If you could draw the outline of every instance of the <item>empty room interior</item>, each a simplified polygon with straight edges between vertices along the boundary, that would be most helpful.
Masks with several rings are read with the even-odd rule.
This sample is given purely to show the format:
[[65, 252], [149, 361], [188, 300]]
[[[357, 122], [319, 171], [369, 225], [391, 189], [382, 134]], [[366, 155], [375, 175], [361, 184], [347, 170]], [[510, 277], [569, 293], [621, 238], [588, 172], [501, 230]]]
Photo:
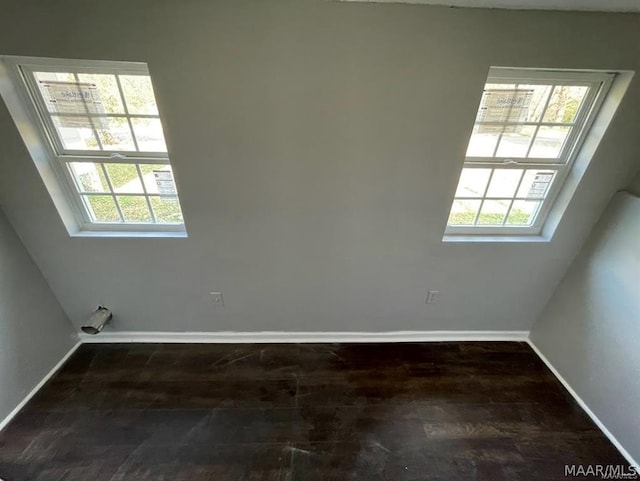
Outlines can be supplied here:
[[0, 481], [361, 481], [640, 479], [640, 15], [640, 0], [190, 0], [81, 2], [77, 0], [4, 0], [0, 13]]

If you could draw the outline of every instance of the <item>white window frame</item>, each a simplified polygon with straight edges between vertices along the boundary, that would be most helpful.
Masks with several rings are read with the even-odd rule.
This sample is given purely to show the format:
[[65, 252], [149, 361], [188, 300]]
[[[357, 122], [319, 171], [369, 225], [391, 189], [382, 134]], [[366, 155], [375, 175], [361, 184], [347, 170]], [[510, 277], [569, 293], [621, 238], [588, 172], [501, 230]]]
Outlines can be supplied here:
[[[118, 202], [113, 202], [123, 222], [103, 223], [93, 222], [84, 204], [80, 190], [68, 167], [68, 162], [87, 162], [100, 164], [104, 174], [104, 164], [122, 163], [135, 166], [142, 181], [142, 176], [138, 164], [160, 164], [172, 167], [167, 152], [140, 152], [109, 150], [66, 150], [61, 143], [42, 99], [33, 72], [61, 72], [67, 69], [73, 72], [125, 75], [150, 75], [146, 63], [87, 60], [57, 59], [9, 56], [0, 56], [0, 92], [37, 167], [70, 236], [187, 237], [184, 221], [173, 224], [155, 223], [155, 216], [145, 184], [142, 182], [143, 193], [137, 194], [126, 193], [121, 195], [144, 197], [154, 222], [138, 223], [125, 222]], [[122, 105], [126, 112], [122, 116], [130, 122], [130, 117], [149, 117], [161, 119], [160, 115], [128, 114], [127, 105]], [[117, 195], [107, 175], [105, 174], [111, 192], [95, 193], [113, 197]], [[132, 128], [133, 140], [137, 148], [137, 142]], [[176, 191], [176, 198], [180, 201]]]
[[[529, 84], [585, 86], [590, 87], [573, 122], [569, 125], [574, 127], [566, 140], [558, 159], [538, 158], [465, 157], [463, 167], [467, 169], [474, 168], [492, 169], [491, 176], [498, 169], [534, 169], [554, 171], [555, 177], [535, 216], [534, 223], [524, 226], [506, 226], [507, 211], [504, 225], [451, 225], [447, 223], [445, 231], [445, 241], [449, 235], [463, 238], [471, 236], [482, 236], [493, 238], [521, 236], [525, 237], [540, 236], [551, 211], [564, 186], [582, 146], [605, 99], [616, 77], [616, 73], [572, 70], [522, 69], [498, 67], [492, 67], [485, 84], [505, 83], [510, 84]], [[484, 201], [491, 180], [490, 176], [483, 195], [473, 199]], [[545, 122], [530, 122], [537, 129]], [[450, 205], [456, 200], [463, 197], [455, 197]], [[551, 97], [550, 92], [545, 109]], [[519, 181], [523, 181], [525, 171]], [[494, 153], [497, 152], [498, 140]], [[533, 144], [532, 138], [529, 150]]]

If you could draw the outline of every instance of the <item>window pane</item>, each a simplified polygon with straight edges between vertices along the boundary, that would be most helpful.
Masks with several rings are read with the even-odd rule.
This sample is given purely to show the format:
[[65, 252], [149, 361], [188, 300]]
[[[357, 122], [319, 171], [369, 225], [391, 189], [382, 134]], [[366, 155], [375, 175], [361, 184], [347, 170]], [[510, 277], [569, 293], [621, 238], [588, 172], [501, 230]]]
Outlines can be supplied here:
[[137, 142], [140, 151], [159, 152], [166, 152], [167, 150], [165, 142], [161, 123], [159, 119], [151, 118], [132, 118], [132, 123]]
[[142, 185], [135, 164], [122, 164], [110, 163], [105, 165], [108, 175], [115, 192], [120, 193], [143, 193]]
[[548, 97], [551, 93], [552, 87], [551, 85], [519, 85], [518, 89], [531, 92], [531, 99], [523, 115], [526, 122], [539, 122]]
[[570, 127], [559, 127], [561, 126], [545, 127], [541, 126], [538, 131], [534, 142], [530, 152], [529, 157], [534, 158], [559, 158], [566, 139], [570, 131]]
[[482, 207], [477, 223], [480, 225], [502, 225], [504, 219], [510, 204], [510, 200], [485, 200]]
[[490, 84], [485, 87], [476, 119], [476, 122], [496, 122], [500, 123], [509, 122], [514, 122], [518, 123], [527, 121], [531, 104], [533, 98], [534, 90], [530, 88], [517, 87], [508, 89], [503, 86], [499, 88], [493, 88], [495, 84]]
[[545, 198], [547, 194], [555, 176], [555, 172], [546, 170], [527, 170], [524, 176], [516, 197], [523, 198]]
[[125, 220], [128, 223], [147, 223], [152, 221], [152, 219], [146, 200], [144, 196], [121, 196], [117, 196], [117, 200]]
[[119, 77], [125, 98], [129, 114], [159, 115], [152, 86], [150, 77], [143, 75], [120, 75]]
[[40, 72], [35, 72], [34, 74], [37, 81], [38, 88], [48, 111], [52, 113], [78, 114], [82, 115], [91, 114], [97, 114], [106, 113], [96, 83], [84, 82], [76, 78], [74, 74], [70, 73]]
[[495, 169], [486, 196], [489, 197], [513, 197], [518, 186], [518, 183], [522, 174], [522, 169]]
[[143, 177], [145, 187], [148, 194], [157, 194], [171, 196], [175, 196], [177, 192], [173, 178], [171, 167], [165, 164], [141, 164], [140, 167]]
[[522, 158], [526, 156], [530, 142], [531, 142], [534, 132], [534, 126], [526, 126], [518, 125], [516, 126], [505, 127], [496, 155], [497, 157], [508, 158]]
[[468, 157], [492, 157], [494, 153], [501, 129], [490, 128], [484, 125], [475, 125], [467, 150], [466, 155]]
[[475, 221], [481, 201], [477, 200], [461, 200], [455, 199], [449, 215], [449, 225], [473, 225]]
[[[73, 73], [67, 72], [34, 72], [34, 75], [39, 84], [41, 83], [45, 83], [48, 81], [52, 81], [71, 82], [75, 81], [75, 77]], [[39, 87], [42, 88], [42, 86]]]
[[106, 178], [100, 164], [85, 162], [71, 162], [68, 165], [71, 172], [76, 181], [78, 188], [81, 192], [110, 192]]
[[69, 150], [99, 150], [99, 145], [93, 130], [93, 125], [90, 118], [73, 116], [73, 117], [65, 116], [67, 117], [52, 116], [52, 121], [64, 149]]
[[521, 123], [526, 122], [539, 122], [544, 108], [552, 90], [552, 85], [526, 84], [486, 84], [477, 117], [475, 122], [496, 122], [500, 123], [509, 122]]
[[121, 222], [115, 203], [112, 197], [107, 195], [92, 195], [90, 196], [83, 196], [84, 199], [88, 208], [89, 213], [93, 222], [106, 223]]
[[483, 169], [463, 168], [455, 196], [456, 197], [483, 197], [491, 171], [491, 169]]
[[544, 115], [543, 121], [553, 123], [569, 123], [574, 121], [581, 104], [588, 90], [588, 87], [572, 86], [556, 86], [550, 100], [546, 111]]
[[502, 90], [500, 89], [508, 90], [512, 90], [516, 88], [516, 84], [512, 83], [511, 84], [507, 83], [486, 83], [485, 86], [485, 90]]
[[103, 74], [78, 74], [78, 78], [83, 84], [92, 85], [97, 91], [97, 95], [95, 95], [95, 100], [99, 101], [102, 107], [103, 112], [118, 114], [124, 114], [124, 108], [122, 103], [115, 76]]
[[158, 223], [177, 223], [175, 224], [183, 223], [183, 218], [179, 202], [177, 197], [158, 197], [154, 196], [149, 198]]
[[136, 151], [128, 121], [125, 117], [116, 117], [114, 118], [106, 118], [94, 119], [101, 121], [97, 127], [97, 131], [104, 150], [119, 151]]
[[480, 200], [454, 200], [448, 222], [449, 225], [473, 225], [481, 202]]
[[532, 201], [516, 200], [514, 202], [506, 222], [506, 224], [513, 225], [530, 225], [534, 220], [541, 202]]

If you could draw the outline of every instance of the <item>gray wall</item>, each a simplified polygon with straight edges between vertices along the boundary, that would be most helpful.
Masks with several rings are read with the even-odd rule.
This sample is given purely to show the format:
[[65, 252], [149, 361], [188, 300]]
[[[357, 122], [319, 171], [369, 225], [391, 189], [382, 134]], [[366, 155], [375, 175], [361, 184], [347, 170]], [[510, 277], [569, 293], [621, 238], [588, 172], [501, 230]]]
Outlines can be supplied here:
[[640, 195], [640, 173], [634, 180], [627, 188], [630, 192]]
[[531, 332], [531, 339], [596, 415], [635, 459], [640, 462], [640, 352], [638, 345], [640, 338], [640, 199], [624, 193], [616, 195]]
[[[112, 329], [146, 331], [289, 330], [305, 331], [474, 330], [529, 329], [614, 191], [623, 186], [637, 167], [640, 86], [634, 81], [552, 242], [532, 244], [442, 244], [443, 231], [489, 65], [640, 70], [640, 19], [639, 15], [455, 9], [441, 7], [309, 1], [114, 0], [107, 2], [5, 0], [0, 21], [0, 52], [6, 54], [148, 62], [158, 96], [189, 234], [189, 239], [103, 239], [69, 238], [4, 106], [0, 106], [0, 202], [76, 327], [98, 302], [111, 307], [116, 314]], [[216, 289], [224, 292], [225, 308], [214, 309], [208, 294]], [[441, 291], [438, 303], [426, 306], [424, 300], [427, 288]]]
[[0, 210], [0, 423], [17, 405], [24, 397], [55, 365], [77, 341], [75, 331], [38, 269]]

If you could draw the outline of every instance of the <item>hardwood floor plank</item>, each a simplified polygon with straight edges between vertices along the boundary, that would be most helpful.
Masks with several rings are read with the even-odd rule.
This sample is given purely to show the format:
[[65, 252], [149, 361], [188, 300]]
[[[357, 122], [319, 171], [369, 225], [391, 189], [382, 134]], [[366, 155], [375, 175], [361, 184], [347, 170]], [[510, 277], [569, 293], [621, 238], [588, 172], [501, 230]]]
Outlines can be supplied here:
[[564, 479], [564, 464], [627, 464], [623, 458], [526, 344], [515, 342], [368, 344], [84, 344], [0, 434], [0, 477], [9, 481], [139, 481], [169, 479], [173, 481], [327, 481], [364, 480], [423, 481], [427, 480], [548, 481]]

